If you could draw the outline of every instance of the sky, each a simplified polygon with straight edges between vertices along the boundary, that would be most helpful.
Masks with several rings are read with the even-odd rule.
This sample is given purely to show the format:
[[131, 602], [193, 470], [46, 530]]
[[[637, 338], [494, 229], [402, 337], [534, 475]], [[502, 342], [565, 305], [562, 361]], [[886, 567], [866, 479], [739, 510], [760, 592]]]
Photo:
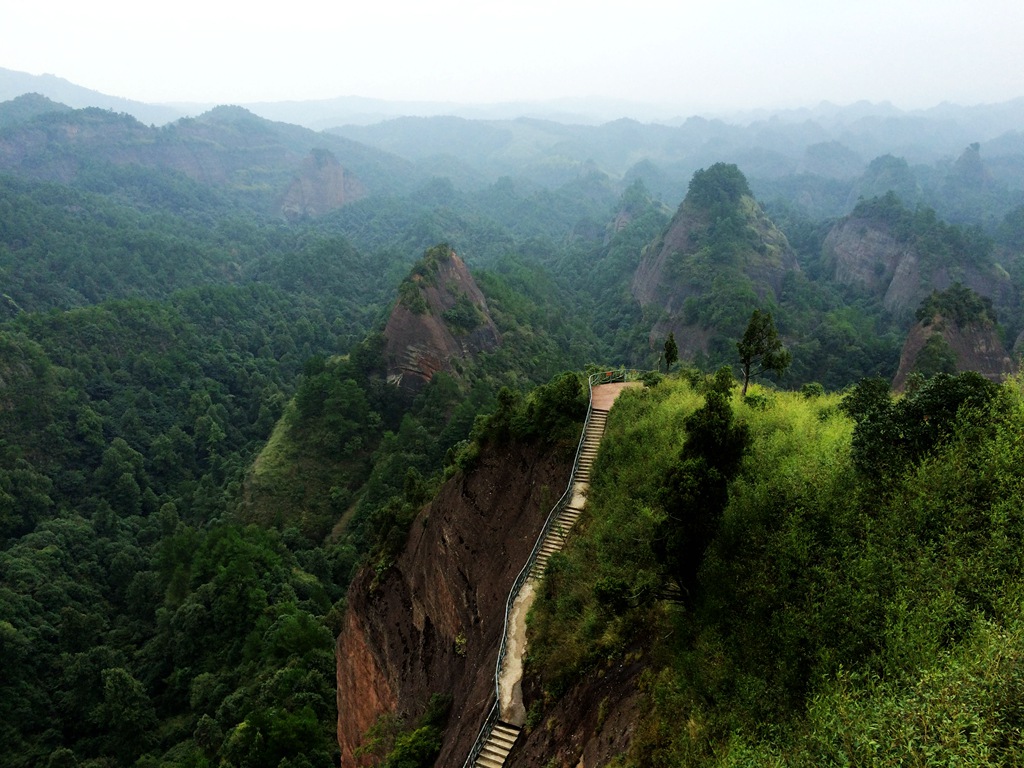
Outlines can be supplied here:
[[221, 0], [159, 2], [0, 0], [0, 67], [35, 74], [53, 74], [102, 93], [148, 102], [244, 103], [358, 96], [391, 100], [478, 103], [596, 98], [698, 110], [781, 108], [886, 100], [903, 109], [926, 108], [946, 101], [964, 105], [1000, 102], [1024, 96], [1024, 3], [1020, 0], [843, 0], [673, 0], [551, 0], [313, 1], [226, 3]]

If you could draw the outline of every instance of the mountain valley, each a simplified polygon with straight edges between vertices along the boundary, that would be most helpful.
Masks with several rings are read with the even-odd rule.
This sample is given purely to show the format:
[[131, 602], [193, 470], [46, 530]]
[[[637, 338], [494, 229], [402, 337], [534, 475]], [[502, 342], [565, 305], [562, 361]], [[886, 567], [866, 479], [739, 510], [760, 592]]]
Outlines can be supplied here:
[[[609, 413], [582, 515], [537, 582], [523, 662], [524, 726], [506, 766], [701, 766], [865, 764], [1014, 764], [1022, 759], [1022, 528], [1020, 355], [1024, 352], [1024, 163], [1018, 104], [902, 113], [868, 105], [800, 111], [735, 123], [709, 119], [576, 125], [535, 118], [406, 117], [313, 130], [230, 105], [163, 122], [24, 94], [0, 104], [0, 652], [0, 748], [10, 766], [227, 766], [463, 766], [492, 703], [507, 598], [576, 462], [594, 375], [634, 380]], [[756, 311], [768, 313], [789, 357], [740, 391], [738, 346]]]

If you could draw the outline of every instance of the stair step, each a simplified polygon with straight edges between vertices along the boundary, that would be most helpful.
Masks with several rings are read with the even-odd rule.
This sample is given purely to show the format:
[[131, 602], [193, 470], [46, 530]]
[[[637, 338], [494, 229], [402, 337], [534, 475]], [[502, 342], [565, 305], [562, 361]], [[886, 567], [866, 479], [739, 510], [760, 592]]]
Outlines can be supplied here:
[[497, 734], [492, 732], [482, 751], [489, 751], [493, 754], [496, 753], [498, 757], [503, 758], [510, 750], [515, 742], [515, 738], [509, 735], [503, 734]]
[[514, 744], [518, 736], [518, 732], [511, 731], [503, 732], [492, 731], [491, 738], [496, 744], [500, 744], [510, 749]]
[[487, 741], [493, 741], [504, 746], [506, 754], [511, 750], [515, 741], [519, 736], [519, 729], [509, 727], [501, 728], [499, 723], [490, 733], [490, 737]]
[[521, 729], [500, 721], [495, 724], [474, 763], [474, 768], [503, 768], [508, 755], [513, 747]]
[[493, 742], [489, 741], [481, 751], [478, 759], [483, 758], [489, 758], [494, 761], [498, 766], [503, 765], [506, 758], [511, 749], [510, 745], [504, 745], [496, 746]]

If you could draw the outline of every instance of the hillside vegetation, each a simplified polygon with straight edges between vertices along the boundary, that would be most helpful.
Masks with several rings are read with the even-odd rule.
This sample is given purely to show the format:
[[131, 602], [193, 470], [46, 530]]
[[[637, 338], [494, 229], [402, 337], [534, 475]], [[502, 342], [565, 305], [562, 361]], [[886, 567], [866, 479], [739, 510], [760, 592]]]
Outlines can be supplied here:
[[[231, 106], [156, 129], [124, 115], [30, 99], [0, 105], [0, 751], [5, 766], [308, 768], [338, 762], [335, 639], [350, 613], [347, 589], [358, 567], [375, 586], [397, 568], [415, 519], [448, 479], [471, 476], [479, 460], [502, 472], [499, 455], [478, 450], [512, 441], [527, 467], [537, 443], [571, 444], [585, 389], [576, 373], [601, 360], [652, 369], [673, 327], [684, 367], [736, 364], [736, 342], [753, 310], [770, 311], [794, 363], [773, 383], [814, 393], [858, 385], [852, 395], [809, 398], [756, 388], [746, 401], [729, 388], [729, 375], [692, 372], [624, 398], [613, 419], [584, 536], [555, 563], [534, 621], [533, 668], [552, 701], [583, 670], [639, 653], [651, 667], [641, 686], [649, 701], [624, 765], [831, 760], [839, 733], [889, 746], [893, 722], [946, 734], [942, 711], [977, 720], [949, 737], [989, 740], [991, 754], [1012, 763], [1018, 734], [1013, 683], [1016, 641], [1019, 391], [960, 377], [915, 378], [902, 401], [889, 402], [888, 388], [915, 306], [958, 281], [972, 291], [939, 308], [990, 315], [1008, 350], [1023, 325], [1024, 199], [1014, 136], [967, 148], [959, 133], [926, 153], [928, 166], [885, 155], [884, 138], [856, 145], [796, 143], [779, 168], [756, 125], [738, 132], [700, 119], [674, 129], [623, 122], [593, 129], [526, 121], [481, 126], [464, 121], [405, 121], [345, 138], [271, 122]], [[416, 391], [403, 391], [387, 368], [387, 316], [401, 305], [457, 341]], [[665, 244], [665, 301], [640, 303], [633, 286], [648, 256]], [[450, 297], [430, 308], [431, 260], [455, 252], [466, 267]], [[897, 313], [884, 296], [897, 270], [911, 288]], [[842, 233], [842, 271], [824, 248], [832, 232]], [[401, 344], [405, 360], [423, 351], [414, 336]], [[944, 354], [932, 370], [956, 368]]]
[[[892, 401], [886, 383], [867, 379], [843, 397], [755, 390], [746, 400], [730, 393], [725, 438], [707, 441], [708, 408], [730, 388], [722, 377], [674, 379], [622, 394], [611, 414], [580, 535], [552, 563], [531, 619], [530, 670], [543, 681], [544, 698], [536, 700], [534, 722], [543, 722], [544, 702], [560, 696], [584, 670], [643, 657], [646, 669], [638, 683], [643, 697], [630, 750], [612, 762], [613, 766], [779, 766], [945, 764], [1008, 765], [1024, 760], [1021, 749], [1024, 568], [1017, 543], [1024, 532], [1021, 432], [1024, 428], [1024, 390], [1018, 380], [998, 387], [973, 374], [936, 376], [902, 399]], [[743, 455], [727, 481], [719, 509], [714, 494], [692, 495], [695, 472], [679, 482], [680, 463], [725, 467], [739, 444]], [[671, 556], [672, 538], [678, 529], [709, 532], [706, 549], [687, 552], [699, 564], [691, 582]]]

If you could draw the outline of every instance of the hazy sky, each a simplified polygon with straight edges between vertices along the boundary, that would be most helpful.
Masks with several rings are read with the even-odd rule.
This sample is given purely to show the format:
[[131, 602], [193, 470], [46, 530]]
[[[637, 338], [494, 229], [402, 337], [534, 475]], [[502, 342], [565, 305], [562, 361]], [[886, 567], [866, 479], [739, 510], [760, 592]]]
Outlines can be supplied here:
[[37, 74], [50, 73], [105, 93], [145, 101], [243, 102], [361, 96], [400, 100], [491, 102], [594, 96], [699, 109], [810, 106], [826, 99], [844, 105], [861, 99], [888, 100], [902, 108], [928, 107], [946, 100], [962, 104], [989, 103], [1024, 96], [1024, 2], [1020, 0], [844, 0], [675, 1], [606, 0], [442, 0], [424, 1], [362, 0], [225, 3], [218, 0], [158, 2], [0, 0], [0, 67]]

